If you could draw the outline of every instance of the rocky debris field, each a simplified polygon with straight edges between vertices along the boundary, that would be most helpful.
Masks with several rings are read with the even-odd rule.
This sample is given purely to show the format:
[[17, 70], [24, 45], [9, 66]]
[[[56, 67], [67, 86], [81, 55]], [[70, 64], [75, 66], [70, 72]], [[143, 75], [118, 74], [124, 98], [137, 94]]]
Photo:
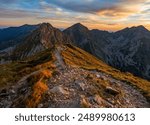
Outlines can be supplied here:
[[56, 67], [54, 71], [51, 71], [51, 69], [47, 69], [48, 72], [53, 72], [51, 77], [44, 81], [40, 81], [35, 84], [29, 82], [29, 78], [34, 75], [38, 74], [42, 69], [33, 73], [29, 74], [25, 76], [14, 85], [7, 88], [0, 89], [0, 107], [27, 107], [50, 108], [76, 108], [80, 107], [87, 108], [122, 108], [120, 107], [127, 108], [143, 108], [150, 107], [150, 105], [147, 101], [145, 97], [135, 88], [131, 86], [126, 83], [113, 78], [113, 77], [102, 72], [94, 70], [89, 70], [78, 67], [69, 66], [64, 63], [61, 57], [60, 50], [55, 51], [56, 61], [55, 63]]
[[[65, 67], [65, 69], [57, 69], [54, 73], [53, 77], [48, 80], [47, 83], [48, 89], [44, 95], [41, 101], [37, 106], [38, 107], [60, 107], [58, 108], [67, 107], [91, 107], [95, 108], [106, 107], [131, 107], [129, 108], [136, 107], [149, 107], [149, 103], [146, 100], [141, 93], [134, 88], [125, 83], [112, 78], [112, 77], [100, 72], [94, 71], [90, 71], [83, 69], [76, 68], [70, 67]], [[0, 95], [0, 107], [26, 107], [25, 103], [24, 105], [24, 101], [31, 93], [31, 87], [25, 80], [20, 82], [18, 85], [5, 89], [1, 90]]]
[[50, 97], [52, 96], [47, 96], [51, 98], [47, 98], [44, 103], [43, 101], [43, 106], [50, 107], [95, 107], [93, 108], [102, 107], [131, 107], [129, 108], [136, 107], [149, 107], [149, 103], [146, 100], [141, 93], [132, 87], [120, 81], [118, 81], [112, 78], [112, 77], [102, 73], [94, 71], [88, 71], [83, 69], [68, 67], [62, 71], [58, 70], [56, 75], [47, 82], [49, 89], [50, 90], [46, 93], [53, 96], [53, 98]]

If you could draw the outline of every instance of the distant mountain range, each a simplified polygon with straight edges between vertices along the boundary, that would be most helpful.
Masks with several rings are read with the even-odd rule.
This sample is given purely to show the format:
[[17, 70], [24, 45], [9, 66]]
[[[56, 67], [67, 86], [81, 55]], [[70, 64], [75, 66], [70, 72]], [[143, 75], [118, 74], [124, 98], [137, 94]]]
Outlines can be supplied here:
[[39, 25], [29, 25], [25, 24], [25, 25], [18, 27], [12, 27], [1, 29], [0, 30], [0, 50], [5, 49], [9, 47], [13, 46], [19, 43], [20, 41], [21, 43], [21, 39], [25, 38], [28, 34], [31, 34], [29, 33], [36, 29]]
[[88, 30], [88, 28], [79, 23], [72, 26], [65, 30], [64, 29], [64, 33], [68, 34], [75, 45], [83, 49], [97, 57], [105, 62], [110, 65], [116, 68], [122, 70], [120, 71], [130, 72], [136, 75], [150, 80], [150, 48], [150, 31], [145, 28], [145, 27], [141, 26], [128, 28], [112, 33], [106, 31], [96, 30]]
[[[95, 29], [91, 30], [79, 23], [76, 24], [64, 30], [63, 33], [57, 29], [56, 29], [49, 24], [45, 23], [41, 25], [40, 24], [36, 25], [25, 25], [18, 27], [12, 27], [0, 30], [0, 50], [6, 50], [1, 52], [1, 58], [4, 55], [12, 59], [23, 58], [32, 55], [37, 52], [53, 46], [58, 40], [60, 44], [65, 41], [67, 43], [71, 43], [81, 48], [102, 60], [108, 64], [122, 71], [129, 72], [146, 79], [150, 80], [150, 48], [150, 31], [145, 28], [146, 27], [141, 26], [126, 28], [122, 30], [112, 33]], [[48, 24], [50, 28], [49, 30], [54, 29], [54, 30], [47, 33], [41, 33]], [[64, 34], [66, 34], [65, 36], [64, 38]], [[15, 46], [15, 50], [14, 47], [12, 47]]]
[[[129, 28], [113, 33], [97, 30], [91, 30], [79, 23], [72, 26], [63, 31], [63, 32], [48, 23], [43, 23], [36, 25], [24, 25], [20, 27], [3, 29], [0, 33], [0, 42], [1, 46], [0, 57], [1, 62], [0, 67], [0, 107], [150, 107], [150, 82], [146, 80], [134, 76], [130, 73], [144, 78], [149, 79], [149, 67], [150, 63], [149, 58], [149, 46], [150, 32], [142, 26]], [[112, 67], [114, 67], [126, 72], [122, 72]]]

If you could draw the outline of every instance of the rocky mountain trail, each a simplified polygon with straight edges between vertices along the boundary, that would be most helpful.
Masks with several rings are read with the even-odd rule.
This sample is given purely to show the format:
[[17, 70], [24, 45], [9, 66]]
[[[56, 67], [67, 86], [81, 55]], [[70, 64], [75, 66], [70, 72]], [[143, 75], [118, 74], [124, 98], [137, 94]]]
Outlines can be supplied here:
[[65, 64], [61, 56], [61, 50], [64, 48], [57, 47], [57, 50], [56, 48], [54, 53], [55, 53], [56, 60], [55, 65], [60, 68], [64, 69], [65, 68]]
[[[106, 75], [106, 76], [100, 72], [93, 73], [93, 71], [90, 71], [82, 69], [70, 67], [65, 67], [67, 68], [62, 71], [58, 70], [58, 74], [52, 78], [47, 82], [47, 85], [52, 89], [49, 89], [49, 93], [50, 93], [55, 97], [50, 99], [50, 104], [48, 107], [77, 107], [131, 107], [129, 108], [138, 107], [149, 107], [150, 105], [142, 95], [142, 94], [130, 86], [125, 84], [120, 81], [116, 80], [111, 77]], [[104, 77], [106, 77], [110, 84], [104, 87], [105, 83], [95, 83], [96, 81], [100, 79], [105, 79], [103, 78]], [[42, 105], [49, 105], [46, 103], [49, 103], [46, 101], [42, 103], [44, 104]], [[95, 77], [100, 74], [100, 76], [104, 76], [97, 78]], [[91, 78], [88, 78], [90, 73]], [[105, 80], [102, 82], [106, 82]]]
[[[43, 23], [38, 28], [27, 35], [14, 51], [14, 55], [19, 58], [14, 59], [11, 63], [0, 65], [0, 78], [2, 79], [0, 83], [0, 107], [28, 107], [33, 108], [37, 107], [42, 108], [75, 108], [79, 107], [90, 108], [100, 108], [104, 107], [113, 108], [122, 108], [126, 107], [133, 108], [138, 107], [143, 108], [150, 107], [149, 101], [150, 93], [150, 82], [140, 78], [136, 77], [130, 73], [122, 72], [104, 63], [106, 58], [112, 61], [112, 59], [116, 59], [115, 64], [123, 66], [122, 60], [124, 60], [123, 54], [127, 53], [126, 49], [130, 51], [134, 50], [125, 59], [135, 54], [141, 44], [137, 40], [137, 43], [133, 41], [128, 42], [123, 35], [119, 36], [117, 35], [115, 39], [111, 35], [112, 33], [95, 30], [91, 31], [87, 28], [80, 24], [74, 25], [73, 34], [71, 26], [68, 31], [62, 32], [49, 24]], [[102, 60], [100, 60], [83, 50], [90, 52], [96, 52]], [[73, 46], [76, 40], [78, 41], [78, 45], [82, 44], [83, 49]], [[67, 32], [72, 35], [72, 39], [77, 38], [72, 42], [65, 32]], [[114, 58], [110, 58], [111, 54], [117, 54], [117, 57], [113, 55]], [[135, 43], [131, 46], [127, 46], [130, 42]], [[144, 46], [148, 46], [148, 42], [144, 42]], [[147, 54], [142, 49], [141, 53]], [[129, 58], [128, 63], [133, 62]], [[12, 52], [12, 58], [15, 57]], [[143, 30], [141, 27], [139, 31]], [[104, 38], [109, 37], [108, 40]], [[94, 37], [95, 39], [90, 42]], [[114, 48], [116, 45], [118, 48]], [[133, 69], [130, 66], [129, 69]], [[93, 37], [90, 35], [94, 34]], [[110, 55], [105, 55], [106, 53]], [[121, 48], [121, 50], [117, 49]]]
[[[55, 60], [54, 63], [55, 67], [53, 70], [49, 69], [41, 69], [33, 72], [23, 77], [18, 81], [16, 85], [11, 86], [0, 91], [0, 107], [28, 107], [51, 108], [75, 108], [79, 107], [90, 108], [101, 108], [105, 107], [112, 108], [119, 108], [124, 107], [133, 108], [138, 107], [136, 108], [150, 107], [150, 105], [145, 98], [138, 90], [127, 83], [116, 79], [109, 75], [103, 72], [95, 70], [90, 70], [75, 66], [67, 65], [64, 60], [61, 52], [67, 48], [63, 47], [57, 47], [54, 51]], [[43, 74], [47, 76], [42, 76]]]

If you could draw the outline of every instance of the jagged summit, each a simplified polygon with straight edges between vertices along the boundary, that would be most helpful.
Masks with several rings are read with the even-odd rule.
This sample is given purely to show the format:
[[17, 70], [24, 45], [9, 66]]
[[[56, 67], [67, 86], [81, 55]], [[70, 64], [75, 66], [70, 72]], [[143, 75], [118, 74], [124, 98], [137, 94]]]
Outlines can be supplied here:
[[40, 25], [39, 23], [39, 28], [49, 28], [50, 29], [55, 28], [49, 23], [41, 23]]
[[50, 24], [51, 23], [46, 22], [40, 23], [41, 27], [42, 25], [45, 26], [43, 25], [48, 26], [54, 27]]
[[148, 31], [148, 29], [147, 29], [142, 25], [137, 26], [131, 27], [131, 29], [137, 29], [144, 30]]
[[54, 47], [57, 43], [58, 44], [70, 43], [70, 41], [69, 37], [68, 37], [62, 32], [58, 29], [53, 27], [51, 24], [47, 23], [42, 23], [42, 25], [41, 23], [37, 29], [36, 29], [24, 39], [23, 39], [21, 44], [17, 45], [12, 54], [12, 57], [23, 58], [33, 55], [35, 53], [42, 51], [46, 49], [50, 49]]
[[34, 31], [33, 35], [35, 33], [36, 34], [40, 34], [40, 37], [47, 37], [47, 35], [53, 35], [49, 33], [52, 32], [56, 30], [57, 30], [58, 33], [59, 31], [59, 30], [55, 28], [49, 23], [42, 23], [37, 25], [39, 25], [39, 27]]
[[121, 36], [121, 35], [125, 37], [126, 38], [131, 39], [135, 38], [134, 39], [144, 38], [142, 37], [148, 37], [149, 39], [150, 34], [149, 30], [144, 27], [145, 26], [140, 25], [138, 26], [134, 26], [129, 28], [129, 27], [126, 28], [121, 30], [114, 33], [114, 36], [115, 38]]
[[128, 27], [118, 31], [115, 33], [119, 32], [124, 31], [128, 32], [131, 31], [144, 31], [142, 32], [147, 31], [145, 32], [150, 31], [142, 25], [140, 25], [138, 26]]

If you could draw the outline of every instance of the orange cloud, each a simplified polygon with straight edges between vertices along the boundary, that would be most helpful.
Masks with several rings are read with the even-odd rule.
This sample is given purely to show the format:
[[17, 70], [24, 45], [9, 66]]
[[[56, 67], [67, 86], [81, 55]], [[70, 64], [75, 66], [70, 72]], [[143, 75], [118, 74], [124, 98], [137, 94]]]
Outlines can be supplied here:
[[100, 16], [108, 17], [115, 18], [124, 18], [136, 13], [137, 11], [138, 13], [139, 9], [137, 6], [132, 6], [132, 8], [128, 7], [115, 7], [102, 9], [95, 13], [98, 14]]

